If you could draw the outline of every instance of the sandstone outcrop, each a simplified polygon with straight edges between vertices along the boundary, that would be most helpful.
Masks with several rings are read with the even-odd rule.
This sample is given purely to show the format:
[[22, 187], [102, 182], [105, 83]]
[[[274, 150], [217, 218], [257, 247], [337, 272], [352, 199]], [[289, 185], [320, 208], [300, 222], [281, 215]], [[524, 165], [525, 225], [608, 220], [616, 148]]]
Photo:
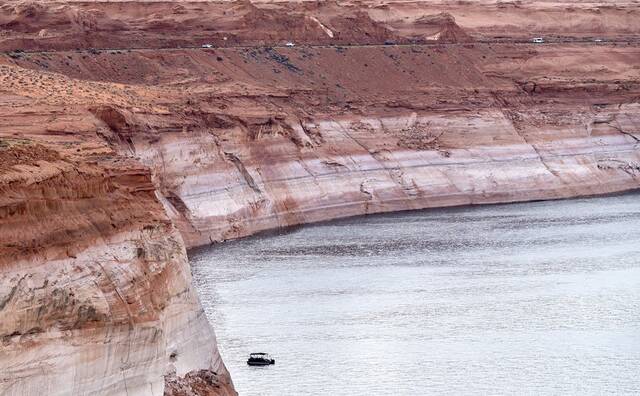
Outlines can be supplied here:
[[162, 392], [165, 374], [180, 378], [206, 368], [215, 372], [220, 394], [234, 394], [228, 376], [217, 350], [215, 337], [191, 285], [190, 271], [182, 239], [157, 200], [149, 171], [134, 161], [115, 158], [103, 144], [88, 148], [86, 143], [77, 149], [92, 152], [79, 155], [55, 144], [36, 143], [24, 134], [20, 139], [5, 137], [0, 138], [0, 240], [0, 392], [5, 395], [50, 394], [158, 394]]
[[47, 50], [70, 50], [96, 48], [161, 48], [195, 46], [207, 43], [223, 46], [246, 45], [278, 45], [293, 40], [300, 44], [374, 44], [389, 40], [397, 42], [428, 42], [441, 36], [444, 41], [467, 40], [469, 36], [483, 40], [506, 39], [526, 39], [540, 35], [573, 39], [599, 37], [637, 39], [640, 29], [640, 10], [634, 1], [588, 2], [573, 0], [557, 3], [538, 1], [442, 1], [371, 2], [349, 1], [288, 2], [256, 1], [213, 2], [196, 0], [108, 1], [5, 0], [0, 8], [0, 50], [32, 49]]
[[[572, 24], [557, 27], [558, 9], [546, 2], [514, 3], [291, 3], [129, 2], [34, 2], [9, 0], [0, 9], [0, 115], [0, 394], [38, 394], [194, 394], [233, 395], [233, 386], [219, 354], [213, 332], [193, 291], [185, 248], [244, 236], [268, 229], [361, 214], [432, 207], [561, 198], [626, 191], [640, 187], [640, 81], [637, 7], [630, 3], [590, 5], [571, 3]], [[537, 46], [520, 42], [533, 31], [542, 32], [557, 41], [551, 45]], [[213, 43], [226, 48], [201, 49], [202, 43]], [[282, 45], [292, 39], [296, 47]]]

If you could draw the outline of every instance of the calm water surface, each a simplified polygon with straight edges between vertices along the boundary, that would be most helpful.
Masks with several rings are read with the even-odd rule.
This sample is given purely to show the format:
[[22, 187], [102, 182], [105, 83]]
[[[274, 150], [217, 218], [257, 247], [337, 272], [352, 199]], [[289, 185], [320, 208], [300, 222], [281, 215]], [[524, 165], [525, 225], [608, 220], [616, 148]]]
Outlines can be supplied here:
[[[191, 252], [194, 278], [208, 317], [215, 325], [220, 348], [240, 395], [339, 395], [512, 394], [640, 394], [640, 194], [602, 198], [425, 211], [355, 218], [296, 229], [282, 234], [256, 237], [229, 243], [210, 249]], [[276, 365], [257, 369], [245, 364], [249, 352], [266, 351], [276, 357]]]

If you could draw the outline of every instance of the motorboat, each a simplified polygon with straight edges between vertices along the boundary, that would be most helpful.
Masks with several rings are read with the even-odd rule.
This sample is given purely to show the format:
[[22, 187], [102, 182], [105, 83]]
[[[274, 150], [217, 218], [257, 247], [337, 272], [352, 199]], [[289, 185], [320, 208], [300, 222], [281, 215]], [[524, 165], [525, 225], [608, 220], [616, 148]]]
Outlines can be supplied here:
[[271, 358], [269, 354], [265, 353], [251, 353], [248, 360], [247, 359], [247, 364], [251, 366], [262, 366], [271, 365], [275, 364], [275, 359]]

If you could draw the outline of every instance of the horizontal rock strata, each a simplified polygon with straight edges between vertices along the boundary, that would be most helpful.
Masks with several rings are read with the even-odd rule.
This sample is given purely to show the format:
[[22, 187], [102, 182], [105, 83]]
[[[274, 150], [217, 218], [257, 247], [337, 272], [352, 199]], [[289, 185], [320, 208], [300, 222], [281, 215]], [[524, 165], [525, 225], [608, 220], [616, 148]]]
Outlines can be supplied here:
[[135, 162], [124, 159], [117, 161], [104, 154], [95, 154], [91, 162], [79, 162], [72, 154], [25, 139], [2, 138], [0, 181], [0, 330], [0, 392], [4, 395], [24, 395], [44, 393], [51, 395], [82, 394], [162, 394], [165, 374], [180, 377], [207, 367], [219, 376], [219, 386], [228, 394], [234, 394], [228, 376], [217, 350], [215, 337], [191, 285], [191, 276], [182, 238], [165, 214], [156, 196], [149, 171]]
[[[0, 106], [0, 395], [116, 394], [231, 395], [236, 393], [220, 357], [213, 332], [193, 291], [185, 248], [246, 236], [262, 230], [369, 213], [447, 206], [575, 197], [632, 190], [640, 187], [640, 47], [638, 6], [631, 3], [467, 2], [339, 3], [46, 1], [7, 0], [0, 8]], [[547, 45], [530, 44], [533, 34], [546, 37]]]

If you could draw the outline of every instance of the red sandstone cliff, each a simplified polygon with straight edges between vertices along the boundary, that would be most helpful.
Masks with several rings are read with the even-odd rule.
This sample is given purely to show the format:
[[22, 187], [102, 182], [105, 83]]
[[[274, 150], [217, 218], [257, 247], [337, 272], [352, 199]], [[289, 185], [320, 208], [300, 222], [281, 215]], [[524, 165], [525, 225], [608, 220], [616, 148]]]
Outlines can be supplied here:
[[[640, 81], [637, 10], [631, 3], [571, 4], [572, 24], [557, 27], [558, 9], [548, 3], [315, 3], [105, 2], [9, 1], [0, 6], [0, 49], [11, 51], [0, 55], [0, 374], [1, 394], [160, 394], [234, 394], [233, 387], [219, 355], [212, 330], [191, 287], [185, 248], [242, 236], [266, 229], [360, 214], [440, 206], [559, 198], [632, 190], [640, 186]], [[546, 46], [512, 43], [536, 31], [561, 41]], [[293, 39], [297, 47], [235, 47], [239, 44], [282, 44]], [[206, 42], [223, 45], [224, 49], [177, 48]], [[594, 44], [591, 36], [624, 42]], [[480, 43], [503, 36], [509, 40]]]
[[4, 136], [0, 140], [0, 348], [0, 393], [8, 395], [45, 394], [152, 394], [161, 392], [165, 375], [177, 378], [208, 369], [221, 394], [234, 394], [228, 375], [218, 353], [215, 338], [193, 289], [183, 241], [158, 201], [148, 169], [133, 161], [118, 157], [99, 142], [76, 145], [65, 139], [50, 144], [38, 143], [26, 134], [18, 138]]

